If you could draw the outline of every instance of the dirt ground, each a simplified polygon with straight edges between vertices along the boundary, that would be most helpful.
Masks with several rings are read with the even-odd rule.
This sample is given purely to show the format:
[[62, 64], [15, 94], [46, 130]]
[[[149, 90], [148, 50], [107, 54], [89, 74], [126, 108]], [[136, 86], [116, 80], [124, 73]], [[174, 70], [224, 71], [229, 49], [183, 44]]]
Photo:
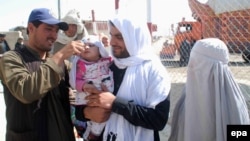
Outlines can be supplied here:
[[[178, 99], [180, 98], [184, 84], [186, 80], [186, 67], [174, 67], [177, 66], [173, 60], [172, 62], [168, 62], [166, 63], [171, 65], [166, 65], [169, 73], [172, 78], [171, 90], [172, 90], [170, 98], [171, 103], [170, 108], [170, 117], [166, 126], [160, 133], [160, 137], [161, 141], [167, 141], [169, 137], [171, 130], [170, 124], [172, 119], [171, 120], [172, 117], [171, 116], [175, 105]], [[241, 62], [242, 63], [236, 63], [232, 61], [231, 63], [230, 61], [230, 68], [236, 80], [239, 84], [242, 91], [244, 95], [245, 96], [249, 111], [248, 111], [250, 115], [250, 112], [250, 68], [250, 64], [245, 64]]]
[[[178, 52], [174, 57], [174, 58], [161, 57], [162, 62], [166, 67], [168, 72], [169, 72], [172, 79], [171, 84], [171, 94], [170, 99], [171, 103], [170, 108], [170, 117], [166, 126], [160, 133], [160, 137], [161, 141], [167, 141], [170, 134], [171, 129], [170, 125], [171, 121], [173, 109], [177, 101], [180, 97], [183, 88], [186, 81], [186, 72], [187, 68], [185, 67], [179, 67], [179, 61], [180, 55], [179, 57]], [[248, 111], [250, 115], [250, 67], [250, 63], [245, 63], [243, 59], [242, 58], [241, 54], [230, 54], [229, 61], [229, 65], [237, 83], [239, 84], [243, 94], [244, 94], [248, 107]], [[154, 46], [155, 53], [159, 55], [163, 44], [166, 39], [167, 38], [160, 38], [160, 39], [153, 43], [153, 48]]]

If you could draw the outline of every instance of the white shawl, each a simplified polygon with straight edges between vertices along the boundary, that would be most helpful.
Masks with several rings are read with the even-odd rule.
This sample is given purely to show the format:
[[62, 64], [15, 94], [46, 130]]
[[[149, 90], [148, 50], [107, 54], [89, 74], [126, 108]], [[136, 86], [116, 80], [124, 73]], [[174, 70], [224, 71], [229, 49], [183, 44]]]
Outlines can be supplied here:
[[76, 34], [72, 37], [67, 36], [64, 32], [65, 31], [59, 30], [58, 34], [58, 38], [57, 38], [56, 42], [58, 42], [62, 44], [66, 44], [70, 42], [75, 40], [77, 36], [77, 34]]
[[[152, 49], [151, 42], [151, 38], [147, 27], [145, 22], [141, 24], [136, 23], [132, 23], [132, 21], [125, 18], [119, 17], [121, 18], [114, 18], [112, 21], [117, 29], [121, 32], [126, 45], [126, 47], [130, 55], [130, 57], [123, 59], [118, 59], [114, 57], [114, 61], [116, 65], [120, 68], [127, 68], [124, 78], [117, 94], [117, 97], [121, 97], [128, 100], [133, 100], [136, 104], [147, 107], [153, 108], [162, 101], [165, 100], [169, 93], [170, 89], [170, 80], [166, 68], [162, 65], [160, 60], [154, 53], [151, 49]], [[124, 117], [115, 113], [112, 113], [106, 125], [104, 133], [104, 140], [111, 140], [116, 138], [116, 141], [151, 141], [154, 139], [153, 130], [147, 129], [139, 126], [135, 126], [127, 121]]]
[[186, 87], [182, 97], [174, 109], [171, 134], [169, 140], [170, 141], [226, 141], [227, 133], [227, 124], [248, 124], [250, 123], [247, 106], [245, 100], [245, 99], [228, 66], [229, 56], [227, 46], [221, 40], [214, 38], [207, 38], [209, 39], [198, 40], [191, 52], [190, 60], [188, 65], [188, 69]]
[[78, 11], [74, 9], [70, 10], [63, 18], [62, 21], [67, 23], [68, 24], [73, 24], [77, 25], [77, 30], [76, 34], [72, 37], [68, 37], [64, 32], [65, 31], [60, 30], [58, 33], [57, 43], [58, 42], [62, 44], [66, 44], [70, 42], [71, 41], [77, 40], [76, 39], [79, 34], [84, 34], [82, 35], [87, 36], [88, 34], [87, 30], [82, 22], [81, 18], [79, 16], [79, 11]]

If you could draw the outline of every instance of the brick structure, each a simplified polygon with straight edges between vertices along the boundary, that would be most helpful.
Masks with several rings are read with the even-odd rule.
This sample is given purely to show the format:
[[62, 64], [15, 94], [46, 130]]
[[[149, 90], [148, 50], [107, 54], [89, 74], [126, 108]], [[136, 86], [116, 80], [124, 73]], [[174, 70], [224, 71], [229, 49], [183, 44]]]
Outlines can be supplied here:
[[96, 22], [90, 21], [84, 21], [85, 26], [89, 33], [90, 34], [94, 34], [95, 30], [94, 32], [94, 27], [95, 25], [93, 24], [96, 24], [96, 29], [98, 33], [104, 33], [108, 35], [109, 34], [108, 31], [108, 22], [106, 21], [94, 21]]
[[232, 52], [239, 53], [246, 49], [247, 46], [250, 46], [249, 39], [250, 41], [250, 26], [249, 22], [250, 18], [250, 9], [227, 12], [221, 13], [216, 15], [212, 8], [210, 8], [208, 4], [203, 4], [196, 0], [189, 0], [189, 6], [192, 12], [192, 16], [198, 21], [201, 22], [202, 28], [202, 35], [204, 38], [211, 37], [215, 37], [219, 38], [225, 42], [228, 46], [231, 53]]

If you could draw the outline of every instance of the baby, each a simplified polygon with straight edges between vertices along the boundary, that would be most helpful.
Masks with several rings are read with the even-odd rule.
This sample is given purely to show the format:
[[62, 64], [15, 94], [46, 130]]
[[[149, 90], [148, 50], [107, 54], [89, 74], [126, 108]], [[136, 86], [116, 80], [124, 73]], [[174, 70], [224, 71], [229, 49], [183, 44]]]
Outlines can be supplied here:
[[[111, 92], [113, 92], [113, 78], [112, 73], [109, 67], [112, 61], [112, 58], [108, 53], [101, 41], [100, 41], [98, 36], [93, 35], [89, 35], [89, 36], [83, 38], [83, 42], [85, 47], [85, 49], [79, 56], [75, 56], [72, 62], [72, 67], [70, 73], [70, 83], [72, 87], [76, 90], [75, 100], [75, 102], [70, 104], [77, 105], [84, 105], [88, 102], [85, 99], [86, 95], [88, 95], [83, 89], [84, 85], [88, 84], [92, 84], [97, 88], [101, 90], [101, 84], [105, 85], [107, 89]], [[104, 129], [105, 123], [97, 123], [92, 121], [88, 121], [86, 126], [88, 127], [84, 129], [86, 129], [83, 135], [83, 139], [86, 140], [93, 140], [97, 139], [100, 135], [103, 129]]]

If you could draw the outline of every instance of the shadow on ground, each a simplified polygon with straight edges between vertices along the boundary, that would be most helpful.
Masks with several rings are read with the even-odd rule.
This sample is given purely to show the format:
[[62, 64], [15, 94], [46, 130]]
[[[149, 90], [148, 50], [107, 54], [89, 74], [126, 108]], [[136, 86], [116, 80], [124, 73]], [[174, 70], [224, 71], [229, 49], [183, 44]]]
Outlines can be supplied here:
[[[170, 102], [170, 116], [168, 120], [167, 124], [164, 129], [160, 132], [160, 139], [163, 141], [167, 141], [170, 135], [171, 130], [171, 126], [172, 116], [174, 114], [172, 114], [177, 101], [178, 101], [182, 93], [184, 87], [184, 83], [172, 83], [171, 86]], [[246, 84], [239, 83], [240, 89], [241, 89], [243, 94], [245, 98], [248, 109], [249, 117], [250, 115], [250, 85], [246, 85]]]

